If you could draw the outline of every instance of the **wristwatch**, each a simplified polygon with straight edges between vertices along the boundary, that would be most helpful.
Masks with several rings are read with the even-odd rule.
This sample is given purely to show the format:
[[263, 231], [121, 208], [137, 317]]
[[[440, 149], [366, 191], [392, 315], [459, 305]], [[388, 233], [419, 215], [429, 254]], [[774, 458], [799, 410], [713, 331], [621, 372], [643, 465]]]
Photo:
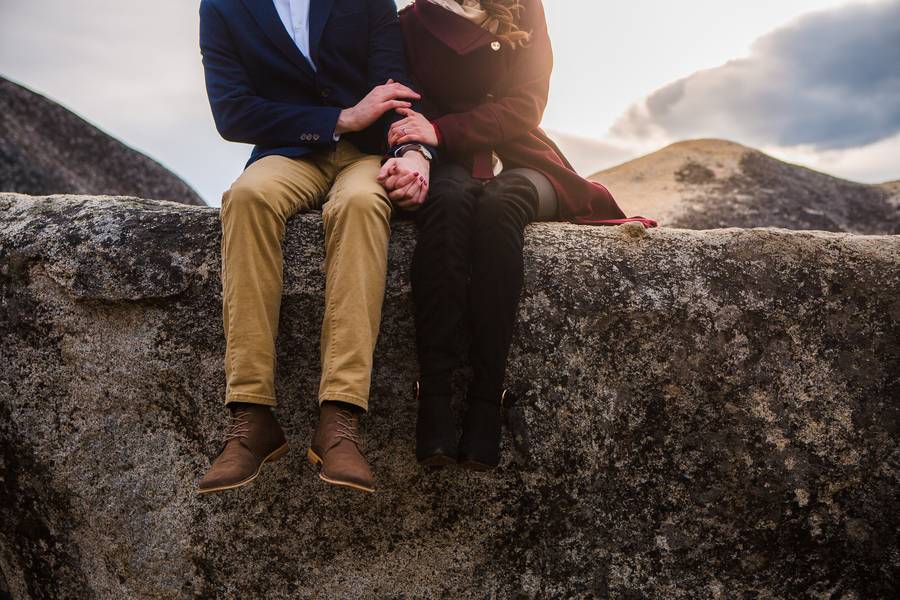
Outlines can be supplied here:
[[399, 146], [395, 151], [395, 157], [402, 157], [407, 151], [412, 150], [417, 151], [423, 155], [425, 159], [429, 162], [433, 160], [433, 155], [427, 147], [419, 143], [410, 143]]

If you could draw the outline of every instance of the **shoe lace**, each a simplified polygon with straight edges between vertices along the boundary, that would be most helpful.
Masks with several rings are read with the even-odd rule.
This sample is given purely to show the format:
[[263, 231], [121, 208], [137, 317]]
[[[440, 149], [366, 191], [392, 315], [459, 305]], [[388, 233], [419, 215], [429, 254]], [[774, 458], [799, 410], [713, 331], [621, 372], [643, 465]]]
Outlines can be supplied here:
[[225, 437], [225, 442], [235, 439], [246, 438], [249, 431], [250, 425], [246, 418], [250, 415], [250, 412], [245, 410], [237, 410], [230, 418], [229, 429]]
[[346, 439], [354, 443], [361, 448], [362, 444], [361, 438], [357, 430], [356, 423], [356, 418], [351, 411], [344, 409], [339, 409], [336, 414], [336, 437]]

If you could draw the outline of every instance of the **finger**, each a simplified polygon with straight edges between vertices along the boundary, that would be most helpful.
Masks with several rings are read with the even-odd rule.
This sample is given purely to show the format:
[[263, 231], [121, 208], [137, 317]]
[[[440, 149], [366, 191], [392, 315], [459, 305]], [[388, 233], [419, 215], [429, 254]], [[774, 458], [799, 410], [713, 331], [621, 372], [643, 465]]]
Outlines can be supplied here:
[[404, 171], [399, 174], [389, 176], [382, 184], [384, 188], [390, 191], [409, 185], [412, 181], [414, 177], [408, 177], [409, 173]]
[[418, 179], [420, 175], [416, 172], [406, 172], [397, 177], [395, 183], [392, 187], [394, 189], [405, 187], [409, 185]]
[[408, 88], [399, 84], [394, 84], [390, 85], [387, 85], [377, 88], [378, 97], [382, 100], [405, 99], [418, 100], [422, 97]]
[[409, 133], [406, 135], [399, 137], [395, 142], [390, 145], [396, 146], [414, 142], [425, 143], [425, 139], [424, 136], [416, 132], [414, 133]]
[[[394, 122], [391, 126], [392, 129], [407, 126], [411, 126], [415, 121], [410, 118], [404, 118]], [[396, 109], [399, 110], [405, 110], [403, 109]]]
[[423, 180], [419, 197], [418, 202], [419, 205], [424, 204], [427, 198], [429, 187], [429, 183], [427, 180]]
[[396, 170], [396, 159], [392, 158], [385, 162], [381, 169], [377, 178], [378, 180], [382, 180], [387, 178], [390, 174]]
[[[397, 108], [396, 112], [409, 118], [418, 115], [418, 113], [410, 108]], [[408, 119], [404, 119], [404, 121], [406, 120]]]
[[376, 105], [381, 115], [393, 109], [403, 107], [408, 107], [412, 105], [406, 101], [396, 100], [388, 100]]
[[421, 179], [417, 176], [406, 185], [398, 187], [389, 193], [392, 200], [398, 200], [415, 198], [418, 194], [418, 191], [421, 185]]
[[399, 95], [396, 97], [401, 97], [417, 99], [421, 98], [420, 94], [403, 84], [398, 82], [394, 82], [390, 84], [390, 85], [393, 92]]
[[427, 178], [423, 176], [420, 176], [420, 184], [418, 192], [416, 196], [416, 200], [418, 204], [422, 204], [426, 200], [429, 184], [429, 182]]

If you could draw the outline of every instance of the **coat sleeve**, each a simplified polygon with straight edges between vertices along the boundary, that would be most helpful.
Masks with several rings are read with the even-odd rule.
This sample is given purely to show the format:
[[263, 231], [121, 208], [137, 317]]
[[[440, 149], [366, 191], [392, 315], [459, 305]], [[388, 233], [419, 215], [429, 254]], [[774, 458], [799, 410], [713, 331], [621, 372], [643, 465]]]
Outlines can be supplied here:
[[547, 101], [553, 64], [553, 55], [542, 4], [537, 0], [525, 3], [523, 29], [532, 32], [528, 46], [512, 49], [505, 45], [502, 51], [515, 52], [511, 65], [495, 87], [498, 92], [492, 100], [483, 103], [468, 111], [448, 114], [438, 118], [434, 122], [442, 138], [442, 150], [453, 156], [467, 155], [479, 150], [494, 148], [529, 132], [539, 127]]
[[[418, 92], [418, 87], [409, 75], [399, 18], [394, 0], [370, 0], [370, 15], [368, 84], [370, 89], [386, 83], [390, 78]], [[387, 148], [387, 133], [391, 124], [404, 117], [393, 110], [384, 115], [379, 122], [383, 129], [386, 153], [392, 156], [397, 148]], [[417, 101], [413, 101], [413, 109], [421, 113], [421, 107]], [[436, 156], [437, 150], [429, 147], [432, 154]]]
[[207, 92], [217, 130], [226, 140], [257, 145], [293, 145], [322, 146], [331, 144], [340, 109], [335, 107], [305, 106], [272, 101], [259, 96], [253, 88], [252, 82], [240, 60], [229, 30], [221, 15], [212, 3], [204, 1], [200, 6], [200, 42]]

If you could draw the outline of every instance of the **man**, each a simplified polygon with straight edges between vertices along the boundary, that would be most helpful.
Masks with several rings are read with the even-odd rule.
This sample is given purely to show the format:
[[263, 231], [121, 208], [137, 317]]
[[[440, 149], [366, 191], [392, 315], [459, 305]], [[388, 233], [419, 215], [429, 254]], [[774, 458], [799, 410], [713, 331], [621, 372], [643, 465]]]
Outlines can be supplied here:
[[281, 457], [287, 450], [286, 438], [270, 409], [276, 405], [274, 385], [275, 345], [282, 289], [283, 259], [281, 245], [287, 219], [298, 211], [321, 207], [325, 230], [326, 262], [325, 314], [321, 331], [320, 416], [308, 455], [326, 482], [365, 491], [375, 490], [371, 471], [360, 449], [359, 416], [367, 411], [373, 352], [378, 332], [385, 284], [389, 226], [393, 205], [413, 210], [424, 201], [432, 149], [417, 144], [387, 150], [392, 157], [383, 167], [393, 175], [388, 192], [378, 182], [389, 124], [399, 118], [394, 109], [410, 107], [419, 96], [407, 85], [396, 6], [392, 0], [201, 0], [200, 41], [208, 95], [218, 131], [225, 139], [255, 145], [245, 171], [221, 198], [223, 317], [226, 340], [226, 404], [232, 415], [223, 450], [198, 485], [199, 494], [241, 487], [256, 478], [263, 464]]

